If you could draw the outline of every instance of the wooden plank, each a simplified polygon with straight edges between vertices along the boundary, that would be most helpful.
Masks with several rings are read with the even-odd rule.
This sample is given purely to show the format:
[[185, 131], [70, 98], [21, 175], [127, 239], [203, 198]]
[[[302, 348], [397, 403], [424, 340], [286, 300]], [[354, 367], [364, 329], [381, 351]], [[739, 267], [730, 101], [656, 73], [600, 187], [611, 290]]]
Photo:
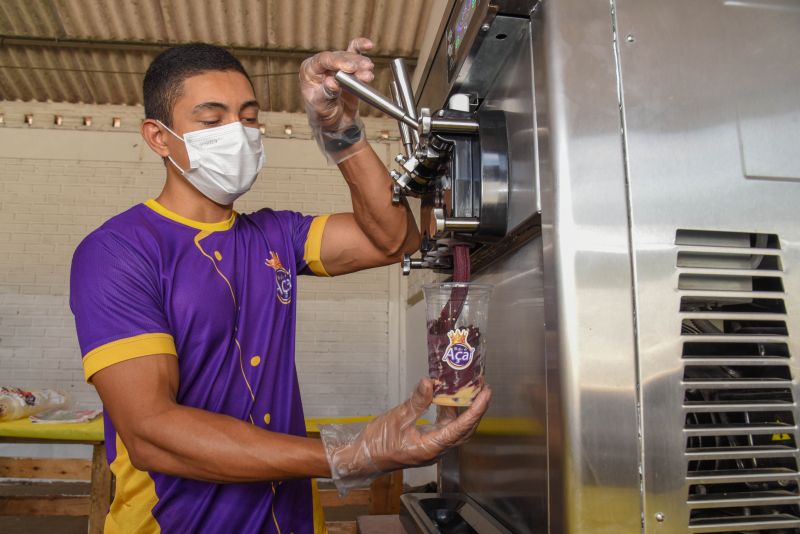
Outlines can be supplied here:
[[31, 479], [4, 479], [0, 481], [0, 498], [11, 497], [23, 497], [72, 496], [89, 496], [90, 492], [90, 483], [86, 481], [35, 480]]
[[91, 488], [89, 518], [89, 534], [102, 534], [106, 516], [109, 510], [112, 497], [112, 475], [107, 462], [106, 450], [104, 444], [98, 444], [93, 447], [93, 457], [91, 467]]
[[403, 487], [403, 471], [394, 471], [375, 480], [372, 484], [370, 488], [371, 497], [369, 509], [370, 515], [387, 515], [398, 514], [400, 511], [400, 497]]
[[326, 527], [328, 531], [328, 534], [358, 534], [358, 529], [356, 521], [330, 521], [326, 523]]
[[357, 489], [353, 490], [345, 497], [340, 497], [336, 489], [319, 489], [320, 505], [324, 508], [357, 505], [369, 505], [371, 500], [371, 494], [369, 489]]
[[13, 496], [0, 498], [0, 516], [88, 516], [91, 499], [87, 496], [66, 496], [54, 495], [52, 496]]
[[360, 516], [357, 518], [358, 534], [407, 534], [399, 515], [371, 515], [369, 516]]
[[56, 459], [18, 458], [0, 457], [0, 478], [23, 478], [46, 479], [75, 480], [89, 480], [91, 475], [91, 461], [81, 459]]

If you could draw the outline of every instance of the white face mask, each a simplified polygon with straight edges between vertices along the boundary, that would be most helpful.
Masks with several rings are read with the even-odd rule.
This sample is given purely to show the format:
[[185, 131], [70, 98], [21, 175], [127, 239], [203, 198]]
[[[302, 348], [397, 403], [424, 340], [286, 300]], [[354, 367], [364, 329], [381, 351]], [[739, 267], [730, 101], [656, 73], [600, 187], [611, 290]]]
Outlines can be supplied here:
[[166, 129], [185, 144], [190, 166], [188, 170], [181, 169], [169, 155], [168, 158], [190, 183], [204, 195], [219, 204], [228, 205], [245, 193], [251, 188], [262, 168], [265, 159], [259, 129], [246, 127], [237, 121], [222, 126], [184, 133], [183, 139], [165, 125], [158, 121]]

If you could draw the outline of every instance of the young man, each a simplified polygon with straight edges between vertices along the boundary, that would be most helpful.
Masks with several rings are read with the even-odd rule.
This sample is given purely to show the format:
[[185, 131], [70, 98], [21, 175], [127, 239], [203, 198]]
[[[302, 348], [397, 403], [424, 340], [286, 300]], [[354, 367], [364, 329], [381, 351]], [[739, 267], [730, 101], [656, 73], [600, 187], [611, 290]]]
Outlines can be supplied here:
[[161, 195], [114, 217], [90, 234], [75, 251], [71, 277], [71, 299], [87, 379], [95, 385], [105, 407], [106, 441], [112, 470], [116, 476], [116, 493], [106, 524], [106, 532], [313, 532], [311, 477], [332, 477], [344, 487], [388, 470], [429, 463], [447, 449], [469, 438], [487, 407], [490, 394], [486, 387], [471, 408], [456, 418], [453, 413], [432, 432], [420, 433], [413, 422], [431, 404], [431, 382], [423, 380], [410, 400], [375, 419], [362, 431], [321, 441], [307, 438], [294, 363], [296, 279], [297, 274], [336, 275], [393, 263], [418, 246], [419, 235], [406, 205], [393, 206], [387, 170], [365, 140], [355, 98], [342, 92], [332, 75], [340, 68], [369, 83], [373, 66], [360, 52], [373, 46], [367, 39], [356, 39], [346, 52], [323, 52], [306, 61], [301, 68], [301, 88], [315, 136], [332, 161], [337, 162], [352, 194], [353, 213], [316, 217], [266, 209], [250, 214], [236, 214], [232, 202], [251, 187], [264, 161], [253, 86], [240, 63], [223, 49], [203, 44], [182, 45], [165, 51], [151, 64], [144, 79], [145, 120], [140, 131], [148, 146], [166, 161], [166, 181]]

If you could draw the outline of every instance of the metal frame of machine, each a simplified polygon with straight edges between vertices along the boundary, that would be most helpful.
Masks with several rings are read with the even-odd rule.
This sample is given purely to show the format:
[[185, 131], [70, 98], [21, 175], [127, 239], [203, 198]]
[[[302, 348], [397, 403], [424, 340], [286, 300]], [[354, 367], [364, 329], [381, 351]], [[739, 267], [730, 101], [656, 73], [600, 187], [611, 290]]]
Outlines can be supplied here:
[[800, 3], [796, 0], [610, 0], [604, 3], [575, 0], [456, 0], [427, 67], [415, 104], [402, 69], [396, 69], [397, 97], [382, 106], [409, 128], [403, 135], [408, 153], [399, 159], [398, 192], [422, 196], [426, 240], [421, 257], [406, 266], [446, 269], [452, 243], [472, 243], [478, 281], [496, 285], [490, 312], [488, 378], [496, 395], [482, 431], [469, 443], [443, 459], [439, 467], [441, 495], [404, 497], [409, 523], [417, 531], [649, 533], [720, 532], [778, 534], [800, 531], [800, 477], [798, 445], [798, 342], [792, 319], [800, 314], [800, 278], [790, 275], [800, 260], [800, 57]]

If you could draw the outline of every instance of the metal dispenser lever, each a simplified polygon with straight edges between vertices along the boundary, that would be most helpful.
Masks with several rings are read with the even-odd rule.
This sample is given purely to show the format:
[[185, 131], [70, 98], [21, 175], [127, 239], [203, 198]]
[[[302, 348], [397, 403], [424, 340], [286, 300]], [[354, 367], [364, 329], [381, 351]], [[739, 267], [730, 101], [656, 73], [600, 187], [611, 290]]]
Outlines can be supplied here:
[[[412, 143], [411, 131], [408, 125], [404, 122], [398, 122], [402, 142], [406, 156], [410, 156], [413, 152], [414, 147], [416, 143]], [[399, 107], [404, 107], [396, 82], [392, 82], [390, 87], [395, 104]], [[418, 132], [415, 132], [417, 135], [418, 140]]]
[[369, 104], [384, 112], [386, 114], [408, 125], [414, 131], [418, 131], [420, 127], [419, 122], [406, 113], [403, 109], [397, 106], [385, 97], [353, 76], [342, 71], [338, 71], [335, 75], [335, 79], [344, 87]]
[[[397, 89], [399, 104], [411, 118], [418, 120], [418, 116], [416, 110], [416, 106], [413, 93], [404, 60], [401, 58], [396, 58], [390, 63], [394, 78], [394, 85]], [[414, 146], [419, 145], [419, 132], [413, 129], [411, 132]]]
[[[341, 85], [369, 104], [395, 119], [408, 126], [413, 136], [419, 137], [420, 131], [424, 134], [439, 133], [445, 133], [466, 134], [477, 133], [479, 126], [477, 121], [442, 118], [434, 118], [427, 114], [423, 114], [421, 118], [417, 119], [381, 94], [351, 75], [342, 71], [337, 71], [335, 78]], [[401, 97], [403, 91], [399, 88]]]

